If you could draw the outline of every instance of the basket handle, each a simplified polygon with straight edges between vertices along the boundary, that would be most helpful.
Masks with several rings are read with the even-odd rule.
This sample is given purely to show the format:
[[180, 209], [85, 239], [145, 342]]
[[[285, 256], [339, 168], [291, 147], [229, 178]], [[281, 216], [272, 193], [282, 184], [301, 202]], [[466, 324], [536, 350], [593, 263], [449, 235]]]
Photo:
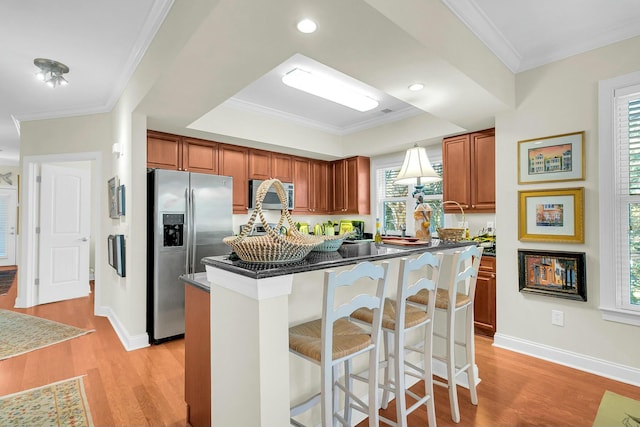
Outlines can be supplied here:
[[463, 224], [465, 220], [465, 215], [464, 211], [462, 207], [457, 201], [450, 200], [448, 201], [443, 201], [442, 204], [444, 205], [448, 203], [452, 203], [458, 206], [462, 214], [462, 220]]
[[[266, 232], [271, 238], [281, 242], [285, 242], [285, 237], [279, 231], [283, 225], [284, 221], [286, 220], [292, 233], [297, 233], [301, 235], [295, 226], [295, 224], [287, 208], [287, 197], [285, 189], [280, 180], [276, 179], [272, 179], [263, 181], [256, 192], [256, 201], [254, 209], [247, 223], [235, 240], [236, 242], [244, 240], [253, 228], [258, 216]], [[280, 217], [276, 227], [277, 231], [270, 226], [266, 219], [262, 208], [262, 204], [268, 191], [272, 185], [275, 189], [282, 207]]]

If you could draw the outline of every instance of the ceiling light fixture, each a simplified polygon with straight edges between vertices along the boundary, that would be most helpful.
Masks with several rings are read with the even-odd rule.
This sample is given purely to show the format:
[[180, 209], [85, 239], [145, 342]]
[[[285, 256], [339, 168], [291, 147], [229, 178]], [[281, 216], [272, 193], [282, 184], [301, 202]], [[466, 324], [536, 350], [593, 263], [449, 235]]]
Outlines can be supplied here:
[[378, 101], [360, 93], [342, 83], [337, 80], [318, 75], [296, 68], [287, 73], [282, 78], [283, 83], [289, 86], [356, 110], [361, 112], [365, 112], [377, 107], [379, 105]]
[[304, 19], [300, 21], [299, 21], [297, 25], [297, 29], [301, 32], [307, 34], [315, 32], [317, 28], [317, 24], [313, 21], [310, 19]]
[[412, 91], [419, 91], [423, 89], [424, 88], [424, 84], [420, 83], [414, 83], [409, 86], [408, 89]]
[[54, 88], [57, 86], [65, 86], [69, 83], [62, 75], [69, 72], [69, 67], [64, 64], [53, 60], [41, 58], [34, 59], [34, 64], [40, 69], [36, 74], [37, 79], [46, 83], [49, 87]]

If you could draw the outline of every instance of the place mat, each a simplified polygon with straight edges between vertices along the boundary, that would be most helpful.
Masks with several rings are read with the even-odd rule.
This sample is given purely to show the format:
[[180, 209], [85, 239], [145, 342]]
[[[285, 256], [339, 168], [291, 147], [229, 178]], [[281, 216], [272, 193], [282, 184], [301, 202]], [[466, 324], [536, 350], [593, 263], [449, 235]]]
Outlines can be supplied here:
[[19, 355], [54, 344], [84, 335], [94, 330], [86, 330], [41, 318], [7, 310], [0, 310], [0, 360]]
[[593, 424], [594, 427], [610, 427], [617, 426], [640, 427], [640, 401], [616, 394], [610, 391], [605, 391]]
[[10, 288], [14, 281], [16, 273], [15, 269], [11, 270], [0, 270], [0, 295], [4, 295], [7, 294]]
[[40, 387], [0, 397], [0, 426], [63, 426], [88, 427], [93, 426], [92, 420], [84, 389], [83, 380], [81, 376]]

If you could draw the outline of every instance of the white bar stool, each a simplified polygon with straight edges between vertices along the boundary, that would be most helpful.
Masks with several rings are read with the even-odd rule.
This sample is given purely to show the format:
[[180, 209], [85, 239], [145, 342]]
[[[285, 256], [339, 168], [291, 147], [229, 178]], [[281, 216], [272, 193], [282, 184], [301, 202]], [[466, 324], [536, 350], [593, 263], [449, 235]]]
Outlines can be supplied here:
[[[395, 393], [397, 423], [381, 416], [381, 420], [387, 424], [402, 427], [407, 427], [407, 416], [422, 405], [426, 406], [430, 427], [436, 427], [436, 420], [433, 396], [432, 349], [433, 316], [435, 308], [435, 295], [439, 272], [439, 259], [443, 254], [434, 255], [428, 252], [414, 259], [401, 258], [396, 300], [386, 298], [383, 312], [382, 327], [384, 338], [385, 359], [381, 363], [384, 369], [382, 408], [388, 407], [390, 393]], [[424, 393], [421, 397], [407, 388], [405, 375], [409, 375], [424, 381]], [[406, 345], [406, 333], [424, 326], [421, 345]], [[408, 298], [415, 295], [419, 292], [426, 292], [430, 297], [427, 305], [419, 307], [406, 304]], [[373, 320], [373, 311], [365, 309], [360, 309], [352, 314], [353, 318], [370, 324]], [[405, 351], [420, 353], [424, 366], [420, 367], [406, 360]], [[406, 402], [406, 393], [416, 401], [408, 408]], [[393, 367], [394, 377], [390, 376], [390, 358], [394, 359]], [[390, 335], [394, 337], [393, 351], [390, 350]]]
[[[320, 401], [323, 427], [334, 425], [337, 421], [346, 426], [351, 425], [351, 407], [367, 414], [370, 426], [378, 426], [378, 386], [379, 340], [382, 316], [382, 307], [388, 279], [388, 261], [379, 266], [364, 261], [351, 269], [337, 274], [333, 271], [325, 271], [323, 306], [322, 318], [291, 327], [289, 331], [289, 351], [319, 365], [321, 369], [321, 392], [291, 409], [291, 423], [298, 426], [302, 425], [292, 418], [305, 411]], [[368, 382], [368, 403], [364, 402], [352, 393], [351, 361], [355, 357], [365, 353], [369, 355]], [[334, 300], [338, 288], [352, 285], [357, 282], [359, 287], [367, 282], [369, 292], [360, 294], [336, 308]], [[365, 329], [349, 320], [349, 314], [360, 308], [372, 309], [373, 315], [373, 325], [370, 331]], [[338, 388], [343, 391], [345, 404], [343, 416], [338, 413]], [[340, 363], [344, 363], [345, 373], [342, 385], [338, 377]]]
[[[474, 324], [474, 302], [476, 282], [483, 249], [482, 247], [470, 246], [462, 251], [456, 251], [452, 254], [445, 254], [441, 264], [441, 271], [438, 288], [436, 294], [435, 308], [446, 312], [446, 335], [434, 331], [433, 336], [444, 339], [446, 343], [445, 356], [433, 355], [433, 358], [443, 361], [447, 368], [447, 382], [445, 383], [434, 379], [434, 383], [438, 385], [448, 387], [452, 419], [456, 423], [460, 422], [460, 416], [457, 392], [457, 378], [460, 374], [467, 373], [472, 404], [478, 405], [476, 386], [477, 380], [475, 373]], [[461, 342], [455, 340], [455, 319], [458, 312], [465, 312], [465, 341]], [[429, 292], [421, 291], [414, 296], [408, 298], [409, 302], [425, 305], [431, 304]], [[466, 357], [465, 364], [461, 366], [456, 366], [455, 359], [455, 346], [464, 347]], [[445, 271], [445, 265], [449, 265], [450, 269]], [[446, 285], [445, 289], [440, 284]]]

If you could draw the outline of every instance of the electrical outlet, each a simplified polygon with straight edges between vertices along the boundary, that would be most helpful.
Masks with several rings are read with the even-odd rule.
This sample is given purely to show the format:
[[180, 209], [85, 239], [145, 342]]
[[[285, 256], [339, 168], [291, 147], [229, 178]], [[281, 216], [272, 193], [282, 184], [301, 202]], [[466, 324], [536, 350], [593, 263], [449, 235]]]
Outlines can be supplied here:
[[490, 221], [488, 221], [487, 224], [487, 232], [488, 234], [492, 234], [494, 230], [494, 222]]
[[554, 325], [560, 326], [564, 326], [564, 312], [562, 311], [556, 310], [552, 310], [551, 313], [551, 323]]

